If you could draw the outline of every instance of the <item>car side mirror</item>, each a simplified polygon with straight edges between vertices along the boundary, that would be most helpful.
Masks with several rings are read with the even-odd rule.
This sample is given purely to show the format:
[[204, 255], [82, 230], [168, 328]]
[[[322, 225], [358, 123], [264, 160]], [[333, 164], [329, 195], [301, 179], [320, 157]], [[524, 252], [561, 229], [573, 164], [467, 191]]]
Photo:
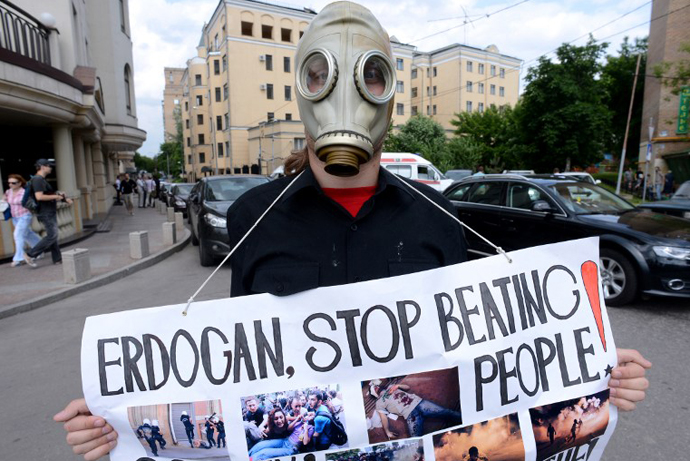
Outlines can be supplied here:
[[531, 209], [533, 211], [541, 212], [552, 213], [555, 211], [547, 201], [543, 200], [537, 200], [532, 204]]
[[599, 183], [600, 185], [602, 181], [600, 179], [596, 179], [595, 182], [595, 184], [599, 185]]

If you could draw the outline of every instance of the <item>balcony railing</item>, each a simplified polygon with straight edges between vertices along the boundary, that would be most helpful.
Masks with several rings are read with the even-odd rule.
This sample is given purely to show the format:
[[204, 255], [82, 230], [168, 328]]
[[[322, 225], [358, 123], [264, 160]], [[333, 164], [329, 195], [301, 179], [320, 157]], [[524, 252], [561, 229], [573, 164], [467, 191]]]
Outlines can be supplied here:
[[50, 31], [38, 20], [18, 7], [5, 0], [0, 0], [0, 48], [19, 54], [47, 65], [51, 65], [51, 60], [49, 43], [48, 38]]

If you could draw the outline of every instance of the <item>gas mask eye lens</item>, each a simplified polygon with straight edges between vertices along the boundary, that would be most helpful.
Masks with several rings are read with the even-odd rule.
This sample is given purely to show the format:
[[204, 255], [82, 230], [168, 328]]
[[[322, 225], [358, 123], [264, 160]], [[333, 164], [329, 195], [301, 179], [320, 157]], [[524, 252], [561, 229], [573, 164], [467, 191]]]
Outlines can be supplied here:
[[338, 71], [336, 62], [332, 55], [326, 50], [318, 49], [311, 52], [306, 58], [301, 65], [297, 80], [297, 86], [298, 90], [305, 99], [315, 102], [324, 98], [331, 92], [337, 80]]
[[359, 92], [364, 99], [375, 104], [382, 104], [386, 103], [393, 97], [395, 89], [394, 83], [396, 79], [392, 64], [389, 58], [383, 53], [379, 51], [370, 51], [365, 53], [359, 58], [355, 67], [355, 81]]

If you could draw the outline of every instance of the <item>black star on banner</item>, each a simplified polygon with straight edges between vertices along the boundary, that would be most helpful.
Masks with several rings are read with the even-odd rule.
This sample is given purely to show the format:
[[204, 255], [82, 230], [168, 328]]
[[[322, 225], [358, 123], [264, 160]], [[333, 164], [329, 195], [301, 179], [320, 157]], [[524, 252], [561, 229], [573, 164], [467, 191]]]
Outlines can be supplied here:
[[605, 369], [605, 377], [610, 375], [613, 369], [613, 368], [609, 363]]

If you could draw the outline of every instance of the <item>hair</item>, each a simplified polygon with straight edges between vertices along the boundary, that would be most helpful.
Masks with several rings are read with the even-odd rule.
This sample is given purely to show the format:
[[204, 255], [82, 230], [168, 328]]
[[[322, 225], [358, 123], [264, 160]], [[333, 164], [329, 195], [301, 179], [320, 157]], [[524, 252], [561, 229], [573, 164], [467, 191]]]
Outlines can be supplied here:
[[476, 446], [472, 446], [472, 448], [471, 446], [468, 452], [469, 454], [470, 455], [478, 456], [478, 449]]
[[328, 392], [329, 394], [332, 398], [336, 398], [337, 396], [337, 391], [335, 390], [331, 390]]
[[15, 174], [10, 174], [9, 176], [8, 174], [8, 179], [14, 179], [19, 181], [21, 187], [23, 187], [26, 185], [26, 181], [21, 175]]
[[249, 402], [254, 401], [258, 404], [259, 402], [256, 396], [250, 396], [247, 398], [245, 398], [245, 405]]
[[[283, 433], [287, 432], [287, 418], [285, 413], [282, 409], [278, 408], [274, 408], [274, 409], [270, 411], [268, 418], [268, 425], [269, 435], [279, 435]], [[276, 413], [282, 413], [286, 420], [284, 428], [281, 430], [275, 426], [274, 417]]]

